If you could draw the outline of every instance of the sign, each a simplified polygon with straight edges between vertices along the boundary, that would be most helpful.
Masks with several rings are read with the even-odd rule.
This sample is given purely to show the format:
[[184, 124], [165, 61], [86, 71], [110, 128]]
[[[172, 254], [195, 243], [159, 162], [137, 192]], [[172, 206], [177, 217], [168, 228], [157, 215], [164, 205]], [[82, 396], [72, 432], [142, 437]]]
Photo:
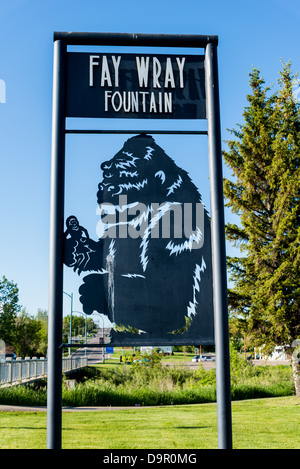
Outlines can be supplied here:
[[[51, 198], [49, 312], [48, 343], [47, 448], [57, 449], [61, 447], [61, 404], [62, 400], [61, 377], [63, 262], [78, 273], [88, 272], [79, 290], [85, 312], [95, 310], [106, 314], [120, 325], [109, 345], [162, 345], [175, 344], [178, 340], [183, 345], [216, 343], [216, 381], [218, 420], [218, 446], [223, 449], [232, 449], [230, 370], [225, 238], [217, 50], [218, 36], [59, 32], [54, 34], [54, 57]], [[202, 206], [200, 194], [185, 171], [176, 164], [152, 138], [144, 133], [128, 140], [111, 159], [102, 163], [103, 177], [98, 186], [97, 197], [101, 217], [112, 215], [113, 219], [100, 224], [98, 239], [92, 239], [75, 214], [66, 218], [66, 229], [63, 233], [65, 182], [65, 133], [103, 133], [108, 131], [66, 130], [66, 117], [108, 117], [198, 119], [206, 118], [210, 167], [211, 217], [200, 208], [200, 222], [186, 231], [185, 216], [166, 224], [164, 214], [175, 220], [183, 206], [190, 213]], [[160, 47], [205, 48], [205, 58], [181, 55], [83, 54], [67, 52], [67, 45]], [[166, 241], [164, 231], [157, 237], [159, 225], [173, 230]], [[160, 129], [152, 133], [174, 133], [174, 131]], [[133, 132], [114, 129], [112, 133], [124, 134]], [[131, 209], [141, 208], [140, 216]], [[120, 235], [113, 239], [115, 228]], [[180, 228], [184, 233], [178, 241]], [[121, 181], [124, 175], [128, 179], [125, 183]]]
[[96, 167], [89, 167], [88, 158], [85, 164], [85, 171], [94, 174], [101, 165], [98, 187], [94, 188], [98, 219], [96, 229], [98, 239], [90, 236], [83, 219], [78, 219], [76, 213], [68, 214], [65, 227], [64, 264], [81, 276], [82, 283], [78, 291], [84, 313], [91, 315], [95, 311], [106, 316], [115, 325], [111, 333], [111, 343], [124, 345], [161, 344], [214, 344], [211, 242], [211, 232], [209, 216], [202, 203], [200, 192], [190, 177], [156, 142], [151, 135], [141, 134], [126, 140], [120, 150], [108, 160], [100, 160]]
[[177, 119], [205, 119], [206, 115], [204, 67], [204, 56], [182, 55], [114, 54], [68, 52], [67, 57], [67, 90], [66, 117], [87, 117]]

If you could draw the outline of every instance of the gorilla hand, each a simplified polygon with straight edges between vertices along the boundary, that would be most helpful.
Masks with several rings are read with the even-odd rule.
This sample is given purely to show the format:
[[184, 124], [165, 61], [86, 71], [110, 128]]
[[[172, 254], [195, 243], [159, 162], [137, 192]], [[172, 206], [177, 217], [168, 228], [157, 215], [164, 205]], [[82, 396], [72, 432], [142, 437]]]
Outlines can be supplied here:
[[96, 311], [102, 314], [107, 314], [107, 300], [106, 296], [107, 288], [107, 274], [91, 274], [83, 278], [84, 283], [80, 286], [79, 291], [80, 295], [80, 300], [83, 306], [83, 311], [87, 314], [91, 314]]

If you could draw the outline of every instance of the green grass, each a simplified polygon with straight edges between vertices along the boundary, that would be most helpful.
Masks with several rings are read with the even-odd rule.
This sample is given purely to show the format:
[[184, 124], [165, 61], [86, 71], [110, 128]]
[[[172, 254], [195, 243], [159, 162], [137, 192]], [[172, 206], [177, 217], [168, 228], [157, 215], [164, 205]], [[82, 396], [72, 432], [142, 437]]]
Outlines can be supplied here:
[[[84, 369], [72, 376], [78, 380], [75, 390], [67, 390], [63, 384], [63, 406], [107, 406], [105, 411], [68, 412], [64, 410], [62, 428], [63, 448], [78, 449], [191, 449], [217, 448], [217, 407], [215, 401], [215, 370], [206, 370], [200, 366], [194, 371], [183, 366], [167, 367], [161, 366], [121, 365], [118, 360], [113, 363]], [[284, 448], [289, 449], [300, 448], [300, 399], [294, 396], [294, 389], [291, 366], [253, 366], [240, 360], [234, 360], [232, 368], [232, 389], [233, 441], [234, 448], [242, 449], [267, 448]], [[46, 412], [1, 412], [0, 417], [0, 449], [41, 449], [46, 448]], [[39, 406], [46, 406], [46, 382], [41, 382], [28, 386], [14, 386], [10, 388], [0, 388], [0, 404]], [[141, 406], [120, 410], [110, 409], [110, 406], [134, 406], [136, 403]]]
[[[217, 448], [217, 404], [190, 405], [146, 408], [141, 407], [131, 409], [119, 410], [63, 412], [62, 429], [62, 449], [212, 449]], [[233, 435], [233, 449], [300, 449], [300, 399], [295, 397], [278, 398], [238, 401], [232, 402]], [[1, 412], [0, 417], [0, 449], [46, 449], [46, 412]]]
[[[172, 355], [165, 355], [161, 356], [161, 360], [165, 363], [170, 364], [184, 364], [184, 362], [192, 361], [192, 359], [195, 353], [190, 353], [181, 351], [183, 352], [176, 352]], [[108, 366], [112, 365], [114, 366], [120, 364], [120, 357], [125, 356], [132, 357], [134, 352], [132, 348], [123, 349], [115, 347], [114, 352], [111, 356], [111, 358], [106, 358], [104, 366]]]

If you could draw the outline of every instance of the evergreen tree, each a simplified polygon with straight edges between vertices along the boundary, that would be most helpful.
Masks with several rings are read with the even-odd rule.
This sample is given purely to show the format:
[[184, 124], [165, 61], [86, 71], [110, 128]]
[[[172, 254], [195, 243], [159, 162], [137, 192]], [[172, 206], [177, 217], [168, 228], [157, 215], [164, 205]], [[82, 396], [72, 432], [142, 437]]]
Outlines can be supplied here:
[[[251, 94], [247, 96], [248, 104], [244, 111], [244, 124], [231, 131], [235, 139], [228, 141], [228, 150], [224, 152], [225, 163], [233, 170], [234, 180], [224, 179], [224, 194], [228, 201], [227, 205], [240, 217], [240, 226], [230, 223], [226, 228], [227, 239], [240, 248], [242, 257], [228, 258], [228, 265], [234, 285], [229, 291], [229, 306], [231, 313], [246, 320], [247, 328], [246, 334], [251, 338], [254, 345], [261, 346], [268, 352], [280, 345], [291, 351], [294, 340], [300, 338], [300, 212], [299, 198], [300, 194], [299, 164], [300, 150], [300, 114], [299, 105], [293, 95], [293, 87], [295, 80], [289, 63], [282, 68], [278, 81], [278, 90], [271, 93], [271, 88], [267, 87], [258, 70], [254, 69], [250, 75]], [[295, 377], [300, 375], [294, 363]], [[299, 380], [295, 388], [300, 395]]]

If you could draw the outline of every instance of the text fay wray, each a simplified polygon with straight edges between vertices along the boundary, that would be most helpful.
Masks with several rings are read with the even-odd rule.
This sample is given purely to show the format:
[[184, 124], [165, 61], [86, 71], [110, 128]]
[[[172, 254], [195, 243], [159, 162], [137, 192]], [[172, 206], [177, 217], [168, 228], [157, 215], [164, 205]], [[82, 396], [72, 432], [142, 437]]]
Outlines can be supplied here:
[[[184, 88], [184, 71], [185, 57], [177, 57], [172, 60], [171, 57], [164, 57], [165, 63], [163, 67], [161, 62], [157, 57], [141, 56], [136, 56], [136, 69], [139, 87], [144, 88], [151, 86], [154, 88], [162, 88], [167, 89], [176, 87], [177, 81], [180, 88]], [[119, 71], [122, 58], [120, 55], [116, 56], [112, 55], [110, 61], [106, 55], [90, 55], [89, 60], [89, 86], [111, 87], [118, 88], [120, 85]], [[112, 63], [112, 67], [109, 67], [109, 62]]]

